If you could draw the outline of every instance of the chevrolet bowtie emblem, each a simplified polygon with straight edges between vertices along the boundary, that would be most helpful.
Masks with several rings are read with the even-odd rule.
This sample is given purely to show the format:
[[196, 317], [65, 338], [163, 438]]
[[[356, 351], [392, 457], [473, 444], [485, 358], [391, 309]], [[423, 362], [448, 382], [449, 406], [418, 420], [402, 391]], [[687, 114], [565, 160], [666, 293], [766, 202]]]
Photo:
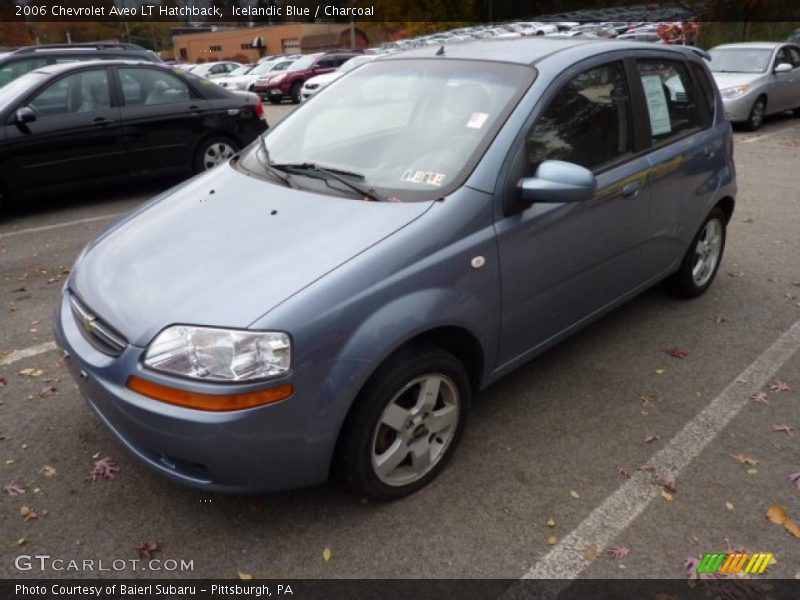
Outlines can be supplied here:
[[82, 325], [84, 329], [87, 333], [93, 333], [95, 326], [94, 322], [96, 318], [90, 315], [85, 315], [82, 320]]

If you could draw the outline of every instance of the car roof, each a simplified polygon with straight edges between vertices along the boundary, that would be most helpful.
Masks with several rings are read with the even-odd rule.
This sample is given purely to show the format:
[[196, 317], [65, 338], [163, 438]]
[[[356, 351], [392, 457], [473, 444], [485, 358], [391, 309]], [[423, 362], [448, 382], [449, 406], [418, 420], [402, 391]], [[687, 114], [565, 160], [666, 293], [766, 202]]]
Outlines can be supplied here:
[[[655, 47], [651, 42], [621, 41], [599, 38], [559, 38], [542, 36], [507, 39], [482, 39], [444, 46], [444, 54], [437, 55], [441, 48], [435, 45], [399, 52], [390, 56], [389, 60], [396, 58], [442, 58], [508, 62], [531, 66], [542, 60], [570, 51], [570, 59], [576, 61], [597, 54], [617, 50], [633, 51], [640, 50], [652, 51]], [[657, 46], [657, 50], [670, 51], [686, 56], [694, 54], [690, 49], [679, 46], [665, 46]]]
[[160, 63], [156, 63], [149, 61], [132, 59], [130, 60], [123, 60], [102, 60], [80, 61], [42, 66], [32, 71], [34, 72], [49, 75], [53, 75], [88, 67], [97, 66], [129, 66], [134, 65], [169, 70], [174, 70], [173, 66]]
[[711, 49], [730, 48], [742, 48], [765, 49], [775, 49], [776, 47], [784, 45], [787, 42], [742, 42], [738, 43], [732, 43], [719, 45]]

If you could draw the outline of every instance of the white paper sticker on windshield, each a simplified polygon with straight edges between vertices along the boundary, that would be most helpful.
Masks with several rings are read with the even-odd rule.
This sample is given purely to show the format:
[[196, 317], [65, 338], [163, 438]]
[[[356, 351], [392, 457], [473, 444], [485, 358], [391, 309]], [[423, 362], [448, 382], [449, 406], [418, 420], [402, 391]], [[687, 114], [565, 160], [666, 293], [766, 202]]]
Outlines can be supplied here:
[[659, 75], [643, 75], [641, 78], [646, 97], [650, 119], [652, 135], [656, 136], [671, 132], [671, 125], [668, 107], [663, 85]]
[[427, 171], [409, 169], [404, 172], [400, 180], [415, 183], [432, 185], [441, 186], [446, 177], [446, 174]]
[[471, 115], [469, 120], [466, 125], [469, 128], [478, 129], [482, 128], [487, 120], [489, 115], [487, 113], [479, 112], [475, 112], [471, 114]]

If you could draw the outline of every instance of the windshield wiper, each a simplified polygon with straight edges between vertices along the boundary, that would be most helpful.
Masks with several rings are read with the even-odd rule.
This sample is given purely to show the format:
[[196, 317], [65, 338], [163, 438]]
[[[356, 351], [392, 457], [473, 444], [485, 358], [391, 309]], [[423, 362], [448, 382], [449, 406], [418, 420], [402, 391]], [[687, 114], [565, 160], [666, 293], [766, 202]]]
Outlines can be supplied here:
[[294, 172], [303, 174], [316, 173], [323, 176], [327, 184], [329, 179], [333, 179], [345, 185], [351, 189], [374, 201], [388, 201], [385, 197], [370, 186], [357, 184], [345, 178], [347, 177], [366, 180], [363, 174], [338, 169], [325, 168], [313, 163], [298, 163], [296, 164], [278, 164], [272, 165], [272, 168], [279, 169], [289, 173]]
[[289, 174], [284, 172], [273, 166], [270, 160], [269, 154], [264, 135], [260, 135], [260, 143], [261, 149], [264, 155], [264, 159], [262, 163], [266, 172], [283, 182], [286, 186], [294, 188], [298, 187]]

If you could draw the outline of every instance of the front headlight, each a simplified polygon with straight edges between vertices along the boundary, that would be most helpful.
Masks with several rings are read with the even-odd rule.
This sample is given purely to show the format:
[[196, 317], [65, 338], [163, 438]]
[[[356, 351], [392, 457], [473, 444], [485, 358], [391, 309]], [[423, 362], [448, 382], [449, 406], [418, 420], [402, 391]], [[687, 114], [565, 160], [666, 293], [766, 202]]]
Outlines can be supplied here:
[[742, 96], [751, 90], [751, 85], [742, 85], [723, 89], [720, 92], [723, 98], [730, 99], [736, 98]]
[[155, 337], [147, 349], [144, 360], [146, 366], [160, 372], [208, 381], [241, 382], [276, 377], [287, 373], [291, 367], [291, 340], [285, 332], [261, 332], [242, 330], [231, 330], [183, 325], [169, 326]]

